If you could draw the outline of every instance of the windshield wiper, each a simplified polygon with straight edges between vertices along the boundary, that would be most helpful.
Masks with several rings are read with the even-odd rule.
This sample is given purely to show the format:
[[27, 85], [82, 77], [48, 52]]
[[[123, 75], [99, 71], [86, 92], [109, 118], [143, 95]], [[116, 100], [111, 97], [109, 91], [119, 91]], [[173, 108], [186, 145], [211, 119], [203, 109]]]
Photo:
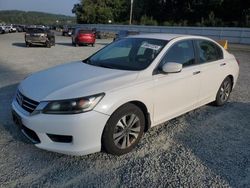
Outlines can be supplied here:
[[113, 66], [105, 64], [100, 64], [102, 63], [99, 64], [94, 62], [89, 59], [86, 59], [82, 61], [84, 63], [95, 66], [106, 68], [115, 69]]

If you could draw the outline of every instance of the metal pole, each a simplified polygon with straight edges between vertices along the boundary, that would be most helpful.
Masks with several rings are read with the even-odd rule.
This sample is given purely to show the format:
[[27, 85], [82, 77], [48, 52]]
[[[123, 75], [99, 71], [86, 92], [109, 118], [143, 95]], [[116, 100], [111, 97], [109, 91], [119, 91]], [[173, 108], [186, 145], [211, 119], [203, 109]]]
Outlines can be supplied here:
[[129, 25], [133, 24], [132, 23], [133, 9], [133, 0], [131, 0], [130, 12], [130, 16]]

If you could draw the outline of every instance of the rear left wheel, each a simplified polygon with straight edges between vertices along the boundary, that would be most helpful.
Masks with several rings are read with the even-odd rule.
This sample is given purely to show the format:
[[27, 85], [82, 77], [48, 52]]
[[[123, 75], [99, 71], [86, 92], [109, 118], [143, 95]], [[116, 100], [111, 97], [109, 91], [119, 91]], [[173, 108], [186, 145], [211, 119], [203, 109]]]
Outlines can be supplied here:
[[127, 104], [121, 107], [112, 114], [105, 127], [104, 130], [102, 138], [102, 144], [105, 150], [109, 153], [115, 155], [121, 155], [129, 152], [137, 145], [141, 138], [143, 134], [145, 125], [145, 118], [143, 112], [136, 105], [132, 104]]
[[213, 103], [217, 106], [221, 106], [225, 104], [228, 100], [232, 90], [232, 80], [228, 77], [226, 78], [225, 78], [220, 87], [217, 93], [215, 102]]

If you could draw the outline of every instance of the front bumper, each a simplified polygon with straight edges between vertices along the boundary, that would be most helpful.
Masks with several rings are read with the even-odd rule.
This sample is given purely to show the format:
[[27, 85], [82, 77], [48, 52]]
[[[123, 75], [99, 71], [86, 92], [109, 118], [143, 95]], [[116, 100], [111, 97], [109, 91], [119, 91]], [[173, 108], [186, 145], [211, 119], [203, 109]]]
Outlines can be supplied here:
[[[39, 148], [60, 153], [72, 155], [84, 155], [100, 151], [101, 149], [101, 139], [103, 130], [109, 116], [95, 111], [92, 111], [84, 113], [71, 115], [57, 115], [39, 114], [31, 116], [23, 110], [15, 100], [12, 103], [12, 108], [17, 115], [21, 118], [21, 123], [30, 130], [35, 132], [38, 137], [40, 142], [34, 145]], [[69, 135], [73, 137], [72, 142], [68, 143], [56, 142], [51, 139], [48, 135]]]

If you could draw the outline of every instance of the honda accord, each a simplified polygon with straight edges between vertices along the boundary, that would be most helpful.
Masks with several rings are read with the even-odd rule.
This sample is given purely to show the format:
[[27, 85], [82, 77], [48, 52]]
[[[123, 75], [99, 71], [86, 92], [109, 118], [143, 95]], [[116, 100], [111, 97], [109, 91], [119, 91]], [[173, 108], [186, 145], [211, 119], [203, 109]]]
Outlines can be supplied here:
[[239, 65], [235, 57], [213, 40], [205, 37], [167, 34], [141, 34], [121, 39], [110, 44], [91, 56], [82, 61], [68, 63], [35, 73], [28, 77], [20, 83], [12, 103], [13, 119], [24, 135], [30, 139], [36, 146], [43, 149], [71, 155], [85, 155], [103, 150], [110, 154], [121, 155], [129, 152], [138, 144], [144, 133], [152, 127], [209, 103], [221, 106], [228, 101], [230, 94], [236, 83], [239, 72]]

